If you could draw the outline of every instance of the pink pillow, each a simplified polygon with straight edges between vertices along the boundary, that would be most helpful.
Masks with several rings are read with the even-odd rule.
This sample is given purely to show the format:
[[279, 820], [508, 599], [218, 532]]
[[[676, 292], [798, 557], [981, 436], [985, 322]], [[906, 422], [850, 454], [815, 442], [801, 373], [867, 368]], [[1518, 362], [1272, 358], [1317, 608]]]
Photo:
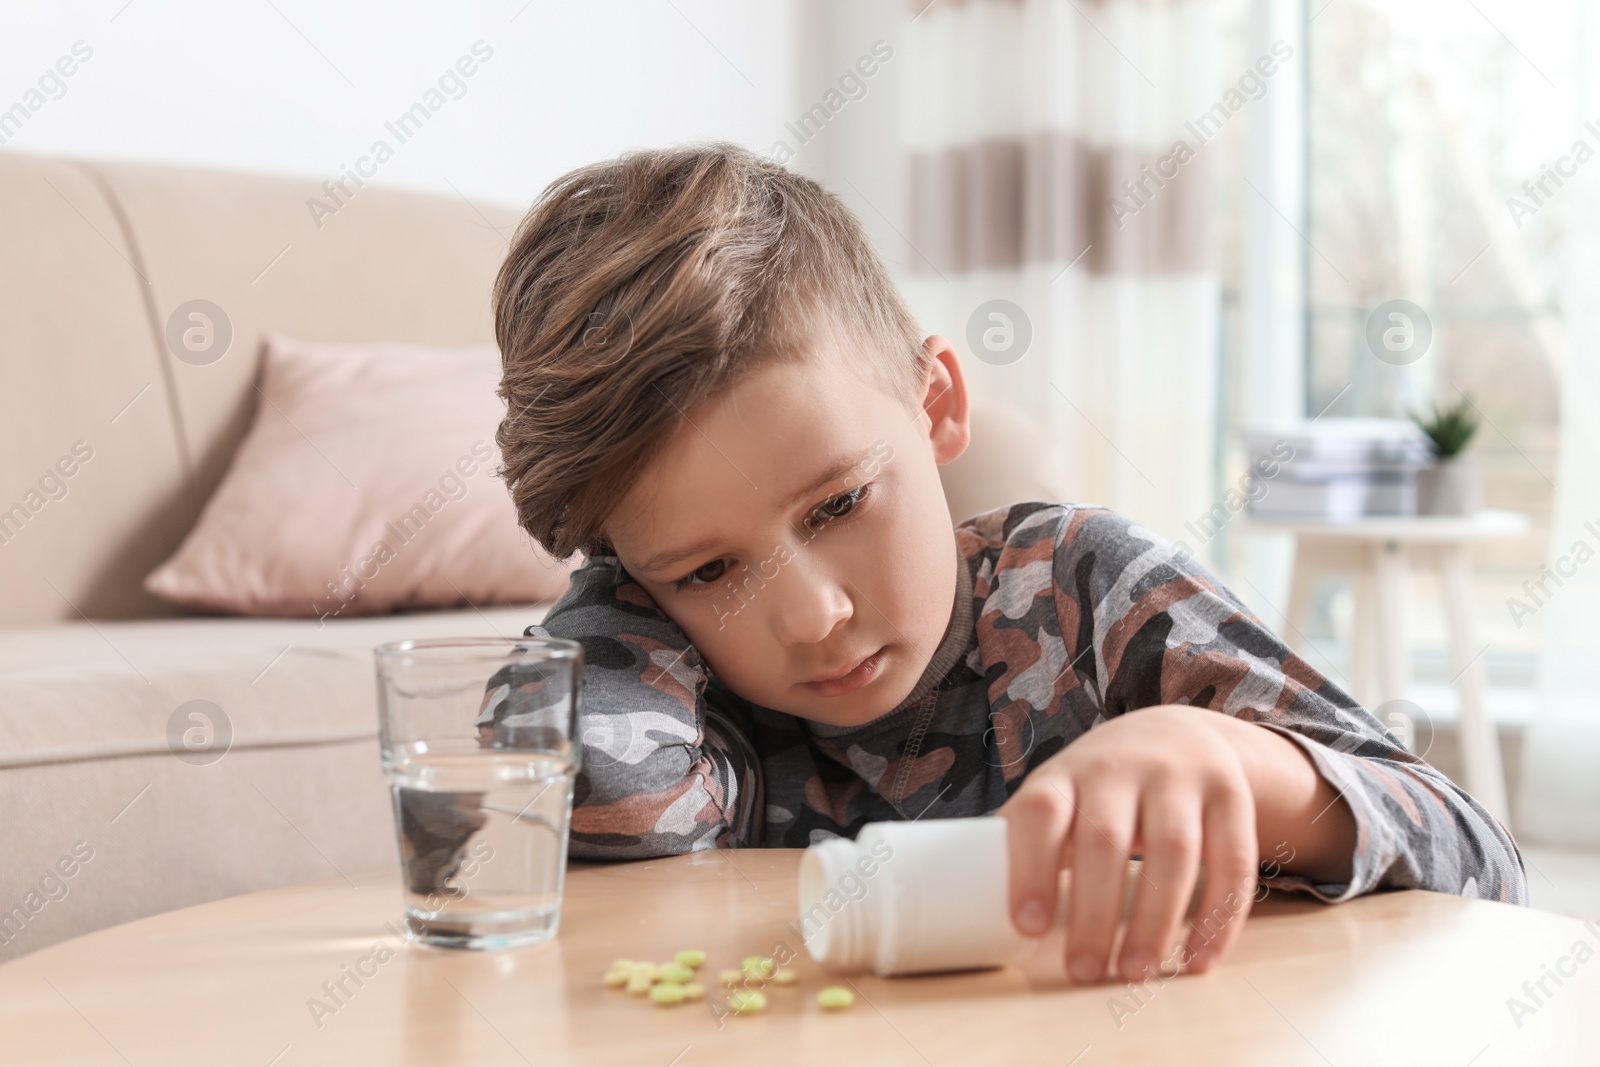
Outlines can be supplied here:
[[494, 473], [501, 461], [493, 438], [504, 409], [495, 392], [501, 372], [495, 345], [441, 348], [390, 342], [359, 344], [314, 343], [266, 334], [256, 416], [226, 475], [177, 552], [144, 580], [147, 591], [191, 607], [241, 614], [328, 617], [378, 613], [400, 608], [541, 602], [559, 598], [582, 554], [558, 564], [520, 530], [506, 486]]

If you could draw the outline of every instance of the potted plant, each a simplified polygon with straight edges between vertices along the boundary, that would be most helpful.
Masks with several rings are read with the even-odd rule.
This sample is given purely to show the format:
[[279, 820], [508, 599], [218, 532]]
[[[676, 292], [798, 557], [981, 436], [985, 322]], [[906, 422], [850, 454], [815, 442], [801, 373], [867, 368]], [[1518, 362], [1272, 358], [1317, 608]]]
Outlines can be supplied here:
[[1476, 464], [1461, 454], [1478, 429], [1479, 421], [1469, 396], [1464, 395], [1456, 405], [1441, 411], [1436, 404], [1428, 417], [1413, 411], [1410, 416], [1428, 438], [1435, 463], [1417, 472], [1417, 507], [1420, 515], [1472, 515], [1479, 509], [1481, 500], [1481, 481]]

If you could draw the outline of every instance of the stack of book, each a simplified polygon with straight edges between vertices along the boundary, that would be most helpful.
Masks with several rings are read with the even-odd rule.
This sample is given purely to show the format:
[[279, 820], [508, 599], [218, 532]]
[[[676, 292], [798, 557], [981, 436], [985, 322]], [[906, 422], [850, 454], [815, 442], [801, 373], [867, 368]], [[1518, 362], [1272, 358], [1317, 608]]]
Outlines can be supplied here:
[[1416, 472], [1434, 462], [1427, 438], [1413, 421], [1392, 419], [1327, 417], [1283, 427], [1247, 429], [1242, 434], [1250, 469], [1262, 486], [1247, 498], [1251, 515], [1274, 519], [1306, 518], [1333, 521], [1348, 521], [1370, 516], [1411, 516], [1417, 514]]

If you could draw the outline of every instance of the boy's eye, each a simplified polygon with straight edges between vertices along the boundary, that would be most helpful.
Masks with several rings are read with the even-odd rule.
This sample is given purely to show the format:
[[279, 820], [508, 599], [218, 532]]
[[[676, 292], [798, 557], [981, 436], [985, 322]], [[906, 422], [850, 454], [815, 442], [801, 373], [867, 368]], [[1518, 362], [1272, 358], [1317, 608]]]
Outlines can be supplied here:
[[[872, 483], [867, 483], [830, 499], [817, 507], [814, 513], [825, 522], [840, 519], [850, 514], [871, 492]], [[725, 577], [727, 570], [725, 562], [719, 559], [708, 562], [681, 578], [674, 580], [673, 584], [676, 591], [683, 591], [692, 587], [705, 587]], [[709, 569], [714, 569], [713, 573], [704, 573]]]
[[[725, 568], [724, 562], [719, 559], [703, 565], [682, 578], [676, 580], [674, 584], [677, 589], [682, 590], [691, 585], [703, 583], [707, 584], [717, 581], [723, 574], [723, 570], [718, 570], [712, 574], [704, 574], [710, 568]], [[699, 582], [694, 581], [698, 578]]]
[[867, 492], [868, 486], [864, 485], [831, 499], [820, 506], [816, 511], [820, 516], [826, 519], [842, 518], [850, 512]]

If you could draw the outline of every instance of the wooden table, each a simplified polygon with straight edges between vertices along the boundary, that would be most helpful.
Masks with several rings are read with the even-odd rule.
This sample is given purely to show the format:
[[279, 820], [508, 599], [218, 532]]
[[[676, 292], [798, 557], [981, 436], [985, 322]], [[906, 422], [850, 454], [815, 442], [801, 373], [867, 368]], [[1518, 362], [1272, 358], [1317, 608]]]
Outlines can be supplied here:
[[[1018, 965], [989, 972], [885, 980], [856, 977], [857, 1003], [843, 1013], [823, 1013], [814, 1000], [825, 978], [786, 923], [796, 918], [797, 850], [748, 850], [612, 865], [573, 865], [561, 935], [551, 943], [493, 955], [400, 945], [391, 930], [402, 908], [397, 875], [387, 872], [251, 894], [140, 920], [42, 950], [0, 968], [0, 1063], [70, 1065], [517, 1065], [616, 1064], [631, 1067], [692, 1067], [699, 1064], [1068, 1065], [1450, 1065], [1600, 1063], [1600, 957], [1586, 961], [1517, 1026], [1506, 1003], [1572, 951], [1577, 942], [1600, 948], [1600, 925], [1507, 905], [1417, 891], [1380, 893], [1335, 906], [1276, 893], [1258, 905], [1234, 951], [1209, 974], [1154, 981], [1137, 1001], [1121, 983], [1076, 988], [1062, 975], [1059, 932]], [[705, 1004], [666, 1008], [601, 987], [601, 971], [614, 956], [662, 959], [681, 947], [703, 947], [710, 971], [786, 943], [798, 952], [799, 988], [769, 988], [766, 1014], [717, 1019]], [[377, 944], [394, 954], [359, 966], [370, 976], [317, 1025], [308, 1003]]]
[[[1320, 574], [1341, 572], [1353, 574], [1356, 608], [1352, 645], [1353, 694], [1395, 729], [1382, 705], [1408, 697], [1409, 662], [1404, 623], [1408, 567], [1430, 564], [1436, 569], [1444, 596], [1452, 661], [1452, 678], [1460, 699], [1459, 723], [1466, 788], [1498, 819], [1511, 821], [1497, 733], [1487, 714], [1485, 673], [1473, 604], [1468, 546], [1472, 543], [1525, 536], [1531, 525], [1526, 513], [1483, 508], [1467, 516], [1375, 516], [1346, 521], [1247, 516], [1247, 529], [1294, 534], [1296, 542], [1284, 640], [1303, 656], [1314, 584]], [[1376, 700], [1370, 679], [1376, 662], [1378, 681]]]

